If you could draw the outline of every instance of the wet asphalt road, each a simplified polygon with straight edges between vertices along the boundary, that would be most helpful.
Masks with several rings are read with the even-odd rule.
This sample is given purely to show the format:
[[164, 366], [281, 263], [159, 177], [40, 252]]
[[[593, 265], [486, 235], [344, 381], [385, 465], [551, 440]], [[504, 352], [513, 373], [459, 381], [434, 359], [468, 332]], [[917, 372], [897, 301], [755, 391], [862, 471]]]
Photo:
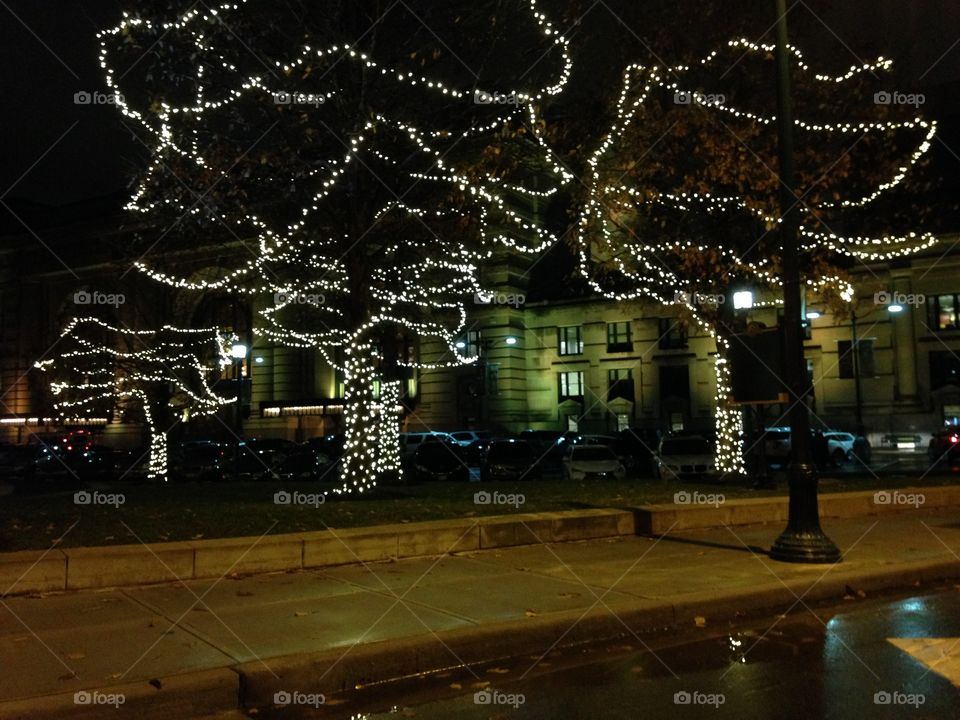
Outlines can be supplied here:
[[949, 585], [929, 594], [894, 599], [854, 600], [829, 608], [802, 609], [786, 618], [773, 618], [721, 632], [716, 628], [703, 628], [686, 637], [665, 637], [647, 641], [647, 650], [640, 640], [584, 650], [563, 650], [537, 662], [536, 655], [475, 670], [474, 675], [460, 671], [405, 681], [399, 686], [370, 689], [349, 697], [336, 698], [312, 717], [382, 720], [407, 717], [424, 720], [563, 719], [711, 718], [715, 720], [765, 718], [800, 719], [960, 718], [960, 693], [952, 683], [890, 642], [888, 638], [960, 638], [960, 586]]

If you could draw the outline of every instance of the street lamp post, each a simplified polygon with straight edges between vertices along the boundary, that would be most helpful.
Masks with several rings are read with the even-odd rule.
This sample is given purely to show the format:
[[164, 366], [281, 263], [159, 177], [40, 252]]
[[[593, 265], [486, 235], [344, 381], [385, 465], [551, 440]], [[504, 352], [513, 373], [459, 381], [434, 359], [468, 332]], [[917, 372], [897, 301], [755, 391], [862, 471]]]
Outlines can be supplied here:
[[803, 351], [802, 310], [798, 249], [799, 229], [798, 201], [794, 188], [793, 121], [790, 93], [790, 76], [787, 43], [786, 0], [774, 0], [776, 16], [777, 111], [779, 160], [780, 236], [782, 251], [784, 306], [785, 381], [789, 389], [789, 416], [791, 432], [791, 458], [788, 470], [789, 486], [788, 526], [771, 547], [770, 558], [784, 562], [833, 563], [841, 559], [840, 551], [821, 529], [819, 518], [816, 469], [812, 461], [810, 430], [807, 404], [808, 382]]
[[856, 421], [857, 437], [863, 437], [865, 429], [863, 423], [862, 408], [862, 399], [859, 340], [858, 335], [856, 310], [854, 309], [851, 314], [853, 366], [853, 370], [855, 385]]
[[243, 435], [243, 429], [242, 425], [243, 385], [242, 370], [248, 349], [246, 345], [241, 343], [235, 343], [231, 348], [230, 354], [233, 359], [233, 377], [236, 394], [234, 421], [234, 430], [236, 438], [236, 448], [234, 460], [234, 479], [239, 481], [241, 443]]

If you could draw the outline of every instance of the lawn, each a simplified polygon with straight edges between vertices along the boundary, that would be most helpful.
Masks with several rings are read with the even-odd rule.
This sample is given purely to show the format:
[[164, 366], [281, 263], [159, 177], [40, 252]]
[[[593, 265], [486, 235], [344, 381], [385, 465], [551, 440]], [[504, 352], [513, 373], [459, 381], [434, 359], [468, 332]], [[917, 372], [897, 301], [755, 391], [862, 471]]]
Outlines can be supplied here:
[[[283, 484], [264, 482], [137, 484], [96, 485], [89, 488], [104, 493], [123, 493], [122, 505], [76, 505], [71, 491], [0, 496], [0, 551], [44, 549], [56, 544], [62, 547], [89, 546], [287, 533], [339, 528], [516, 513], [567, 510], [588, 507], [618, 507], [673, 502], [673, 494], [681, 490], [722, 493], [727, 499], [786, 495], [785, 485], [773, 490], [755, 490], [743, 485], [641, 479], [621, 481], [569, 482], [550, 480], [495, 485], [475, 483], [438, 483], [410, 486], [379, 486], [371, 495], [329, 500], [319, 505], [277, 505], [273, 495], [280, 490], [317, 493], [316, 484]], [[955, 483], [956, 476], [940, 474], [924, 477], [919, 483], [903, 476], [882, 477], [864, 476], [827, 477], [820, 481], [823, 493], [902, 487], [912, 484], [934, 485]], [[475, 504], [473, 494], [482, 490], [524, 495], [521, 506]]]

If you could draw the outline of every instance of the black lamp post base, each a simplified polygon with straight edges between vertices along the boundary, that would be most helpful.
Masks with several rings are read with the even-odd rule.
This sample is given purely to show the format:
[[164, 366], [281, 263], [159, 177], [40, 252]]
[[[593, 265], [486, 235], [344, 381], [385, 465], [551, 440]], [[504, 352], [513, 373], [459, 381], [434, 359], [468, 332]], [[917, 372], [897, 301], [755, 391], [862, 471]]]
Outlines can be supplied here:
[[775, 541], [769, 553], [771, 559], [784, 562], [830, 564], [840, 562], [842, 558], [841, 550], [819, 528], [798, 531], [787, 528]]

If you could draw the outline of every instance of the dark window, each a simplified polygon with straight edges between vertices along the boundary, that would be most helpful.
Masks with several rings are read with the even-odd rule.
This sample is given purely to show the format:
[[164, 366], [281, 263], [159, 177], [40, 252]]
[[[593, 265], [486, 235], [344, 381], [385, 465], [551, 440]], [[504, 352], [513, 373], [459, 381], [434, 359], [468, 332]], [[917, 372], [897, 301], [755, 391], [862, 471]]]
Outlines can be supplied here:
[[960, 311], [960, 303], [956, 294], [948, 294], [931, 297], [928, 301], [928, 323], [931, 330], [954, 330], [960, 327], [958, 315]]
[[631, 325], [629, 321], [607, 323], [607, 352], [631, 352], [633, 348], [631, 333]]
[[581, 400], [584, 394], [584, 373], [580, 371], [558, 373], [558, 397], [561, 402], [568, 399]]
[[934, 351], [929, 353], [929, 358], [931, 382], [931, 390], [935, 390], [948, 385], [960, 385], [960, 359], [953, 352], [945, 351]]
[[470, 358], [479, 356], [480, 352], [481, 340], [480, 331], [472, 330], [466, 333], [457, 344], [457, 348], [462, 356]]
[[[871, 378], [875, 376], [873, 339], [858, 339], [859, 350], [858, 357], [860, 378]], [[838, 359], [839, 377], [846, 379], [855, 377], [854, 355], [852, 351], [853, 345], [852, 341], [838, 341]]]
[[580, 326], [571, 326], [567, 327], [558, 327], [558, 351], [561, 356], [582, 354], [583, 350], [583, 345]]
[[677, 320], [672, 318], [661, 318], [659, 321], [659, 349], [684, 349], [688, 347], [687, 340], [688, 340], [686, 328]]
[[632, 402], [634, 399], [634, 388], [631, 369], [612, 369], [608, 371], [608, 387], [607, 400], [610, 401], [617, 398], [622, 398]]

